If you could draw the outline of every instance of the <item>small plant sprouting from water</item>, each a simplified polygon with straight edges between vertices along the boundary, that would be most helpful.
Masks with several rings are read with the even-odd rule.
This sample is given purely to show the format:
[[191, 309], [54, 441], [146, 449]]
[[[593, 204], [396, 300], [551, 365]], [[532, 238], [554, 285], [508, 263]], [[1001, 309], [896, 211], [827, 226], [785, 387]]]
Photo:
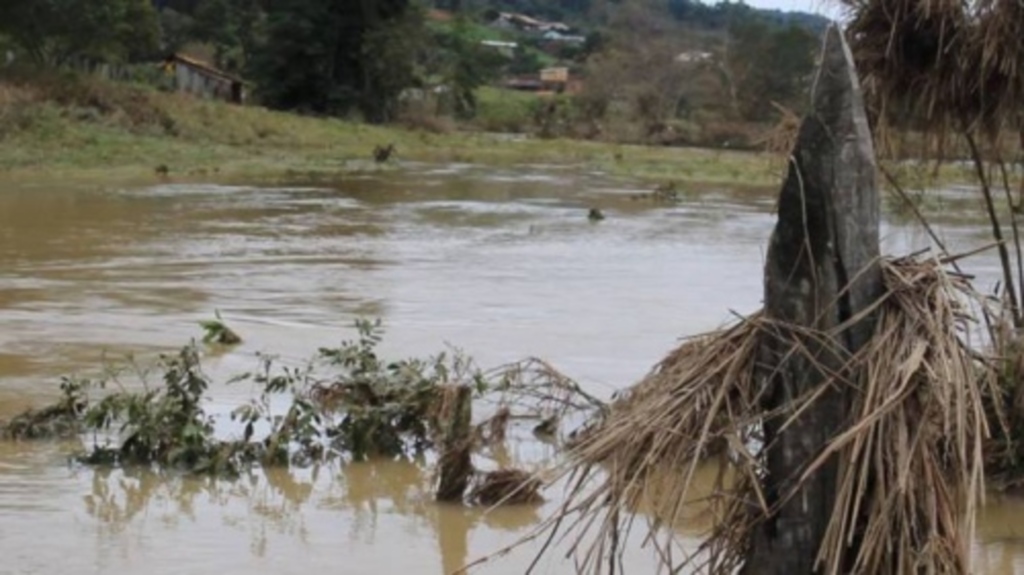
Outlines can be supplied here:
[[198, 322], [204, 331], [203, 343], [209, 344], [214, 343], [222, 345], [234, 345], [241, 344], [242, 340], [240, 336], [226, 325], [221, 316], [219, 310], [216, 310], [214, 320], [205, 320]]

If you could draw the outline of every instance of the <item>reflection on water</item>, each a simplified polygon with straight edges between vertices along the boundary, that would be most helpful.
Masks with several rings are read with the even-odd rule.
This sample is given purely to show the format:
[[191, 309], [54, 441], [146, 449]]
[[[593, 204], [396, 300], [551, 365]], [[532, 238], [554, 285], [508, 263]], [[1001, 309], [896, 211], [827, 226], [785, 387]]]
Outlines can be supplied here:
[[[40, 572], [73, 567], [89, 572], [135, 572], [144, 566], [148, 572], [187, 572], [213, 565], [228, 573], [243, 573], [256, 564], [271, 572], [301, 572], [313, 557], [319, 566], [343, 566], [346, 573], [373, 573], [410, 568], [416, 573], [452, 573], [472, 561], [526, 535], [551, 508], [516, 506], [490, 510], [431, 502], [429, 475], [413, 462], [379, 461], [299, 470], [275, 469], [252, 471], [235, 480], [183, 477], [149, 471], [69, 468], [43, 473], [62, 484], [68, 496], [46, 505], [11, 506], [7, 497], [0, 550], [22, 567], [34, 563], [48, 566]], [[1015, 573], [1023, 565], [1024, 541], [1020, 520], [1024, 500], [1002, 499], [984, 511], [975, 552], [980, 573]], [[538, 548], [528, 545], [524, 551], [484, 564], [484, 572], [521, 573]], [[7, 496], [18, 481], [10, 466], [28, 454], [4, 449], [0, 453], [6, 463], [0, 470], [0, 495]], [[676, 531], [685, 537], [700, 537], [710, 526], [710, 517], [696, 508]], [[694, 501], [707, 495], [715, 479], [708, 468], [696, 475]], [[649, 572], [654, 565], [635, 553], [627, 571]], [[566, 573], [569, 564], [561, 562], [547, 572]], [[60, 556], [33, 556], [59, 548], [64, 550]], [[471, 544], [483, 534], [489, 545], [485, 547]], [[45, 539], [31, 529], [46, 525]], [[636, 541], [644, 525], [636, 524], [633, 535]]]
[[[704, 331], [760, 306], [763, 251], [773, 223], [771, 191], [743, 188], [682, 190], [685, 201], [668, 207], [630, 198], [641, 190], [629, 182], [539, 167], [505, 172], [456, 165], [412, 167], [405, 173], [351, 177], [324, 187], [266, 188], [170, 184], [132, 189], [75, 188], [52, 190], [7, 184], [0, 199], [0, 418], [53, 397], [57, 375], [94, 369], [102, 356], [165, 352], [198, 335], [197, 323], [218, 309], [246, 341], [235, 350], [205, 359], [206, 369], [216, 378], [251, 369], [256, 351], [270, 351], [295, 364], [322, 347], [352, 335], [347, 326], [357, 316], [383, 316], [389, 329], [382, 348], [391, 356], [425, 355], [454, 342], [487, 367], [537, 354], [577, 378], [588, 391], [603, 398], [638, 378], [682, 336]], [[134, 470], [91, 470], [67, 465], [67, 445], [1, 444], [0, 449], [0, 556], [2, 573], [306, 573], [317, 570], [350, 573], [443, 573], [518, 540], [557, 506], [558, 487], [544, 505], [486, 511], [434, 504], [425, 467], [404, 461], [248, 473], [236, 481], [187, 478]], [[1003, 498], [991, 503], [981, 515], [976, 554], [983, 573], [1024, 572], [1024, 501]], [[940, 194], [943, 208], [936, 221], [945, 242], [965, 250], [988, 241], [970, 198], [955, 190]], [[887, 252], [900, 254], [928, 245], [927, 235], [902, 219], [892, 219], [882, 228]], [[539, 542], [479, 568], [486, 573], [522, 573]], [[210, 411], [218, 415], [249, 398], [252, 389], [215, 384]], [[535, 445], [515, 444], [488, 463], [531, 464], [548, 455]], [[634, 541], [624, 561], [628, 572], [653, 572], [649, 552]], [[705, 513], [678, 526], [684, 547], [694, 547], [709, 519]], [[996, 261], [986, 256], [967, 263], [986, 288], [996, 281]], [[541, 572], [566, 573], [573, 567], [558, 551], [541, 564]], [[609, 219], [594, 225], [585, 219], [588, 207], [600, 207]]]
[[[414, 462], [381, 461], [296, 470], [277, 468], [250, 472], [234, 480], [187, 477], [151, 471], [71, 468], [51, 462], [49, 469], [34, 469], [31, 451], [5, 446], [0, 453], [0, 499], [5, 507], [0, 548], [7, 562], [48, 562], [47, 572], [57, 568], [84, 567], [86, 572], [134, 572], [144, 563], [154, 572], [195, 572], [183, 566], [201, 567], [203, 572], [220, 560], [227, 573], [243, 572], [246, 565], [292, 561], [298, 573], [312, 553], [325, 565], [346, 566], [345, 572], [372, 573], [405, 567], [416, 573], [453, 572], [471, 561], [470, 539], [480, 533], [507, 544], [541, 520], [538, 506], [512, 506], [493, 510], [432, 503], [429, 474]], [[59, 485], [63, 494], [50, 505], [14, 506], [8, 496], [27, 495], [29, 486], [40, 487], [40, 483]], [[32, 555], [58, 545], [66, 551], [59, 556]], [[46, 525], [45, 541], [41, 541], [42, 532], [32, 532], [33, 525]]]

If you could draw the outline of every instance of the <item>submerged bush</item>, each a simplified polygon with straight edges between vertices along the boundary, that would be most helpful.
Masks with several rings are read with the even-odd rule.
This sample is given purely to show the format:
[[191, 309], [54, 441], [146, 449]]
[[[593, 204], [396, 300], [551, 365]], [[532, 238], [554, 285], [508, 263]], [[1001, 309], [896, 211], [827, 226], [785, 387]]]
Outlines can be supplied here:
[[451, 384], [470, 384], [481, 394], [489, 387], [481, 372], [462, 353], [442, 354], [426, 360], [413, 359], [394, 362], [382, 361], [375, 351], [381, 340], [380, 320], [374, 323], [357, 320], [358, 340], [343, 343], [338, 349], [320, 349], [320, 356], [338, 371], [328, 384], [316, 384], [312, 389], [313, 395], [322, 405], [341, 412], [341, 420], [327, 430], [340, 449], [359, 459], [374, 455], [397, 456], [410, 451], [419, 453], [435, 444], [437, 392], [440, 386]]
[[[23, 440], [62, 437], [83, 439], [83, 451], [74, 458], [84, 465], [177, 471], [185, 473], [235, 476], [254, 466], [307, 466], [334, 460], [357, 461], [372, 458], [415, 458], [432, 450], [437, 456], [436, 495], [440, 499], [485, 505], [539, 502], [542, 482], [531, 474], [514, 469], [480, 470], [473, 465], [472, 454], [478, 448], [504, 442], [510, 418], [537, 418], [557, 432], [558, 423], [569, 411], [591, 411], [605, 407], [543, 361], [531, 358], [484, 373], [458, 349], [424, 359], [386, 360], [377, 352], [383, 333], [380, 321], [357, 320], [357, 338], [322, 350], [300, 367], [281, 366], [273, 356], [260, 355], [258, 369], [231, 378], [227, 384], [251, 383], [259, 390], [255, 396], [220, 419], [204, 410], [212, 383], [201, 367], [201, 349], [194, 341], [174, 354], [162, 355], [149, 371], [130, 365], [142, 381], [141, 388], [128, 389], [118, 380], [123, 369], [112, 369], [96, 380], [63, 379], [60, 399], [53, 406], [26, 412], [0, 428], [0, 438]], [[490, 418], [472, 424], [473, 399], [497, 400], [497, 410]], [[203, 343], [220, 345], [226, 326], [218, 315], [216, 322], [200, 322], [207, 335]], [[159, 382], [147, 382], [150, 372], [160, 374]]]
[[[221, 445], [213, 439], [214, 421], [201, 407], [210, 383], [201, 370], [198, 350], [192, 344], [183, 348], [175, 356], [162, 356], [159, 363], [163, 373], [163, 385], [137, 393], [123, 391], [110, 394], [86, 410], [83, 419], [84, 428], [94, 432], [94, 441], [90, 452], [81, 459], [88, 463], [152, 464], [198, 471], [222, 471], [233, 469], [231, 444]], [[97, 432], [116, 432], [114, 437], [107, 436], [101, 441]], [[100, 381], [97, 387], [106, 388], [106, 381]]]
[[[141, 389], [128, 389], [118, 381], [123, 369], [112, 369], [96, 380], [63, 379], [60, 398], [53, 406], [26, 412], [0, 428], [0, 436], [11, 439], [33, 439], [55, 437], [85, 437], [85, 449], [77, 460], [90, 465], [150, 466], [198, 473], [233, 474], [250, 465], [296, 465], [337, 458], [360, 460], [378, 456], [393, 458], [419, 455], [438, 446], [443, 421], [438, 411], [442, 389], [468, 385], [476, 398], [489, 393], [508, 397], [529, 372], [531, 378], [523, 388], [523, 396], [534, 395], [548, 410], [551, 396], [536, 396], [540, 379], [520, 365], [487, 376], [458, 350], [425, 359], [385, 360], [377, 353], [383, 332], [380, 321], [356, 321], [357, 338], [322, 350], [302, 367], [280, 366], [272, 356], [261, 355], [258, 370], [231, 378], [229, 385], [249, 381], [259, 389], [257, 396], [230, 412], [229, 421], [220, 421], [205, 410], [212, 381], [202, 370], [200, 349], [194, 341], [171, 355], [161, 355], [153, 368], [144, 370], [131, 366], [142, 380]], [[214, 327], [204, 324], [209, 341], [216, 343], [225, 326], [219, 318]], [[160, 373], [159, 382], [147, 382], [148, 373]], [[224, 427], [238, 427], [226, 438]]]

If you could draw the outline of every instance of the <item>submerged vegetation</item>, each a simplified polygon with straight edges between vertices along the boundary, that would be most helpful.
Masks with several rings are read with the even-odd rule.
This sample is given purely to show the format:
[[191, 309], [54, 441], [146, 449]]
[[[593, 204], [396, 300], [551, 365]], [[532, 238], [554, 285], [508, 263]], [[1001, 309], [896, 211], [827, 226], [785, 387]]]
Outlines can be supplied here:
[[214, 320], [204, 320], [199, 323], [205, 333], [203, 339], [203, 343], [215, 343], [223, 345], [236, 345], [242, 342], [241, 337], [224, 323], [220, 315], [219, 311], [216, 311]]
[[[193, 343], [162, 357], [146, 370], [135, 364], [109, 369], [98, 379], [63, 379], [60, 399], [54, 405], [25, 412], [0, 427], [0, 437], [13, 440], [82, 439], [83, 450], [75, 459], [85, 465], [140, 467], [175, 470], [186, 473], [234, 476], [251, 466], [306, 466], [333, 460], [356, 461], [383, 457], [415, 460], [429, 453], [435, 454], [443, 471], [451, 451], [463, 453], [458, 492], [441, 497], [490, 504], [502, 502], [536, 502], [541, 482], [528, 473], [510, 468], [478, 473], [471, 461], [472, 452], [488, 444], [504, 442], [511, 417], [557, 422], [571, 412], [599, 410], [603, 404], [579, 390], [573, 382], [536, 359], [484, 372], [457, 349], [430, 358], [387, 361], [376, 350], [382, 339], [381, 321], [356, 321], [357, 338], [320, 351], [302, 367], [281, 366], [271, 356], [260, 356], [259, 369], [232, 377], [229, 385], [254, 384], [256, 397], [220, 418], [206, 411], [212, 380], [202, 371], [200, 347]], [[496, 401], [495, 414], [481, 422], [470, 422], [473, 401]], [[465, 424], [452, 435], [453, 409], [465, 412]], [[130, 375], [138, 382], [124, 381]]]

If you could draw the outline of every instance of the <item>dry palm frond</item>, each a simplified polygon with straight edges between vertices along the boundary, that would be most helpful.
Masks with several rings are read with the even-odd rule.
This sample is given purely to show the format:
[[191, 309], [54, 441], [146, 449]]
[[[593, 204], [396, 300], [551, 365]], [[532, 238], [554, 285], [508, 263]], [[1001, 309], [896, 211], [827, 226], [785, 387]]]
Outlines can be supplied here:
[[571, 412], [603, 409], [605, 404], [587, 393], [571, 378], [561, 372], [543, 359], [533, 357], [499, 367], [486, 374], [488, 380], [497, 380], [493, 390], [503, 395], [503, 403], [507, 405], [523, 404], [534, 412], [550, 412], [561, 416]]
[[476, 425], [475, 432], [476, 439], [480, 445], [500, 445], [506, 440], [507, 432], [511, 416], [511, 412], [506, 406], [500, 406], [493, 415], [482, 422]]
[[779, 119], [773, 127], [755, 141], [755, 144], [763, 147], [773, 159], [781, 160], [782, 165], [788, 165], [790, 155], [795, 146], [801, 123], [801, 117], [791, 110], [773, 101], [772, 105], [780, 114]]
[[[818, 460], [803, 470], [792, 491], [772, 499], [760, 491], [763, 466], [759, 429], [765, 418], [790, 417], [817, 397], [800, 398], [785, 414], [764, 412], [756, 366], [761, 338], [780, 329], [758, 313], [727, 329], [687, 341], [664, 360], [575, 445], [562, 472], [573, 488], [559, 512], [541, 528], [579, 534], [574, 546], [582, 570], [599, 572], [617, 553], [632, 524], [632, 515], [658, 501], [649, 535], [652, 540], [664, 538], [658, 546], [663, 563], [682, 563], [708, 573], [730, 573], [741, 565], [755, 529], [827, 459], [838, 456], [840, 474], [831, 522], [819, 554], [825, 572], [891, 573], [966, 572], [969, 540], [973, 531], [972, 511], [982, 491], [982, 440], [987, 432], [981, 404], [983, 388], [989, 381], [962, 339], [966, 312], [964, 296], [975, 297], [964, 278], [944, 271], [940, 262], [903, 259], [883, 263], [886, 293], [879, 304], [877, 330], [867, 346], [850, 360], [848, 374], [860, 374], [851, 381], [836, 379], [828, 383], [850, 385], [849, 420]], [[727, 452], [729, 457], [719, 457], [716, 488], [700, 503], [716, 519], [698, 553], [672, 561], [673, 528], [693, 515], [694, 477], [714, 452]], [[583, 548], [583, 539], [596, 535], [595, 543]]]
[[980, 0], [974, 3], [955, 0], [839, 0], [851, 16], [848, 35], [869, 104], [881, 127], [894, 120], [905, 125], [909, 118], [923, 131], [944, 138], [951, 133], [980, 128], [995, 138], [1002, 129], [1021, 126], [1020, 104], [1024, 89], [1024, 8], [1018, 0]]
[[[852, 406], [853, 423], [827, 449], [838, 456], [842, 470], [835, 510], [819, 555], [830, 572], [850, 571], [870, 573], [969, 572], [969, 544], [973, 533], [975, 505], [983, 493], [983, 439], [988, 435], [982, 399], [991, 383], [962, 339], [965, 316], [962, 295], [974, 296], [966, 282], [933, 264], [901, 260], [884, 266], [887, 294], [874, 335], [858, 358], [865, 375]], [[859, 539], [859, 548], [847, 565], [841, 564], [845, 542]]]
[[489, 436], [503, 437], [505, 427], [511, 419], [533, 419], [541, 422], [541, 427], [551, 427], [551, 434], [555, 435], [561, 422], [575, 416], [579, 419], [597, 412], [601, 414], [607, 407], [606, 403], [587, 393], [572, 379], [559, 371], [549, 363], [539, 358], [528, 358], [523, 360], [495, 368], [484, 375], [487, 380], [493, 382], [490, 388], [492, 399], [496, 398], [497, 408], [494, 416], [480, 424], [478, 434], [486, 444]]

